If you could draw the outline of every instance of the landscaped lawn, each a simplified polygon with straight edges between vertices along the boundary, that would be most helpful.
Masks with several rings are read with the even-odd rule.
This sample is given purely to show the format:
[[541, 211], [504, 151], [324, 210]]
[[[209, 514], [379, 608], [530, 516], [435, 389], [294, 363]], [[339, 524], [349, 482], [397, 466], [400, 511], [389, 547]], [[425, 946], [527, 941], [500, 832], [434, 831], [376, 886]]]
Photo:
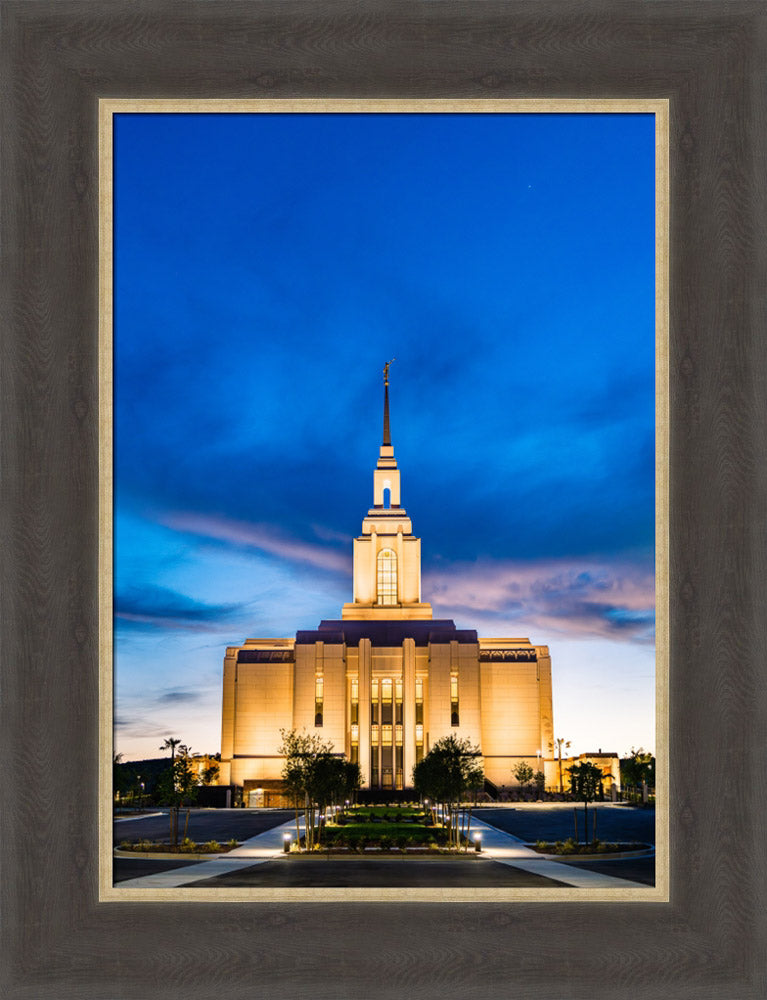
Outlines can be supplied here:
[[429, 847], [438, 848], [447, 843], [447, 831], [443, 825], [431, 825], [429, 814], [417, 806], [361, 806], [348, 809], [322, 827], [321, 846], [357, 849], [376, 847], [386, 850], [393, 848]]

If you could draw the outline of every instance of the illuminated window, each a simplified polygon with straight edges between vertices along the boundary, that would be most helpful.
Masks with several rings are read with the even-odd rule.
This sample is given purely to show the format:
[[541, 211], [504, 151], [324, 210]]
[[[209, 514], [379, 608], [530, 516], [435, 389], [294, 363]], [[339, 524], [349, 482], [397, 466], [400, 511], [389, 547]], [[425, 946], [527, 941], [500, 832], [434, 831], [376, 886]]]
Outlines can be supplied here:
[[315, 679], [315, 727], [323, 727], [323, 722], [324, 687], [324, 679], [322, 675], [317, 675]]
[[422, 679], [416, 679], [415, 686], [415, 720], [417, 725], [421, 725], [421, 730], [423, 726], [423, 708], [424, 686]]
[[459, 726], [459, 705], [458, 682], [458, 676], [456, 672], [451, 675], [450, 691], [451, 693], [451, 726], [455, 727]]
[[416, 745], [423, 745], [424, 728], [422, 724], [416, 724], [415, 730], [416, 738]]
[[352, 745], [358, 744], [359, 740], [359, 725], [355, 724], [351, 724], [351, 741]]
[[351, 680], [350, 691], [350, 723], [353, 725], [358, 724], [359, 720], [359, 682], [356, 678]]
[[377, 604], [382, 605], [395, 605], [397, 601], [397, 564], [396, 555], [392, 549], [383, 549], [377, 556]]
[[382, 731], [382, 745], [388, 746], [392, 745], [392, 725], [382, 725], [381, 729]]
[[370, 704], [371, 724], [375, 724], [378, 722], [379, 702], [379, 682], [376, 678], [371, 681], [371, 700]]
[[402, 725], [395, 725], [395, 741], [396, 745], [401, 746], [403, 739], [403, 729]]
[[375, 724], [371, 726], [371, 744], [377, 745], [379, 741], [379, 725]]

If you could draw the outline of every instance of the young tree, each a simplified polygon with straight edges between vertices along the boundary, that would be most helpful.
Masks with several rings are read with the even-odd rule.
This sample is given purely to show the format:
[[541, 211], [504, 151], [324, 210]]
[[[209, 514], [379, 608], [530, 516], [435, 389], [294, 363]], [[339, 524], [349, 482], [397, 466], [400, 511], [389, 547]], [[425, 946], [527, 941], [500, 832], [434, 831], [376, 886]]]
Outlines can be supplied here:
[[202, 784], [207, 786], [213, 783], [218, 777], [220, 772], [220, 768], [218, 764], [212, 764], [202, 770], [201, 778]]
[[520, 785], [525, 786], [529, 785], [532, 781], [534, 777], [534, 772], [532, 766], [525, 760], [518, 762], [512, 770], [512, 774], [516, 778]]
[[545, 786], [545, 775], [543, 771], [537, 770], [533, 776], [533, 781], [536, 787], [539, 797], [541, 796], [544, 790]]
[[642, 748], [636, 749], [632, 747], [629, 756], [620, 760], [620, 775], [621, 783], [624, 787], [629, 786], [640, 787], [644, 781], [649, 787], [655, 785], [655, 759], [653, 755]]
[[588, 815], [587, 811], [588, 803], [595, 799], [602, 777], [601, 768], [589, 762], [583, 762], [567, 769], [570, 775], [571, 791], [574, 796], [584, 802], [584, 842], [588, 837]]
[[293, 794], [296, 814], [297, 842], [300, 846], [299, 803], [302, 798], [304, 805], [306, 849], [311, 850], [314, 846], [314, 830], [318, 795], [324, 797], [330, 794], [329, 787], [333, 784], [332, 773], [340, 783], [340, 770], [329, 764], [328, 759], [339, 760], [334, 754], [332, 742], [325, 742], [318, 734], [281, 729], [282, 742], [277, 753], [285, 758], [282, 775], [288, 789]]
[[[443, 806], [443, 815], [447, 818], [448, 841], [452, 846], [459, 847], [459, 830], [458, 819], [461, 801], [466, 791], [480, 787], [484, 778], [480, 761], [481, 751], [467, 739], [452, 735], [437, 740], [429, 752], [413, 769], [414, 786], [421, 796], [428, 797]], [[469, 828], [471, 818], [469, 810]]]

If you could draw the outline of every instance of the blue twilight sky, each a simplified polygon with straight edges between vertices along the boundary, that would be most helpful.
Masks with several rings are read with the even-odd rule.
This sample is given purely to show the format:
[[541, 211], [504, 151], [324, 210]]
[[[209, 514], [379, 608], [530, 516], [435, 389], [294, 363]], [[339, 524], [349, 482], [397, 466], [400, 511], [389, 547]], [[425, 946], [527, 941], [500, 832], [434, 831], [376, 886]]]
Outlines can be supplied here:
[[372, 498], [372, 473], [381, 439], [382, 365], [391, 358], [392, 439], [402, 475], [403, 502], [423, 543], [423, 595], [436, 614], [487, 636], [525, 636], [552, 649], [555, 730], [579, 751], [654, 748], [654, 122], [651, 115], [123, 114], [115, 118], [115, 608], [116, 748], [130, 759], [156, 755], [163, 738], [176, 734], [200, 753], [219, 750], [223, 647], [257, 636], [287, 636], [333, 617], [351, 596], [351, 547]]

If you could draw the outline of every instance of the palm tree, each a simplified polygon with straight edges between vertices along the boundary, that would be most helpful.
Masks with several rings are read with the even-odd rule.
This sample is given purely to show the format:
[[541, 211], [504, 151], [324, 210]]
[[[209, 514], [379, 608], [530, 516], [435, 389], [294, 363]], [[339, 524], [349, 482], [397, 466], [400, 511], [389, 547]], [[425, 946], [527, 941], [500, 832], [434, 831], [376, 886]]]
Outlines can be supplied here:
[[559, 764], [559, 790], [561, 795], [564, 791], [563, 786], [562, 759], [562, 750], [564, 744], [565, 750], [571, 746], [570, 740], [566, 742], [564, 738], [556, 738], [554, 741], [549, 743], [549, 747], [553, 752], [556, 748]]
[[176, 747], [181, 744], [180, 738], [167, 737], [160, 747], [161, 750], [170, 749], [171, 753], [171, 766], [170, 770], [171, 790], [171, 805], [169, 810], [170, 830], [170, 835], [173, 846], [177, 846], [178, 834], [178, 804], [175, 799], [176, 787], [176, 774], [175, 761]]
[[180, 738], [167, 737], [160, 747], [161, 750], [167, 749], [171, 749], [171, 756], [172, 764], [174, 763], [175, 755], [175, 749], [181, 742]]

